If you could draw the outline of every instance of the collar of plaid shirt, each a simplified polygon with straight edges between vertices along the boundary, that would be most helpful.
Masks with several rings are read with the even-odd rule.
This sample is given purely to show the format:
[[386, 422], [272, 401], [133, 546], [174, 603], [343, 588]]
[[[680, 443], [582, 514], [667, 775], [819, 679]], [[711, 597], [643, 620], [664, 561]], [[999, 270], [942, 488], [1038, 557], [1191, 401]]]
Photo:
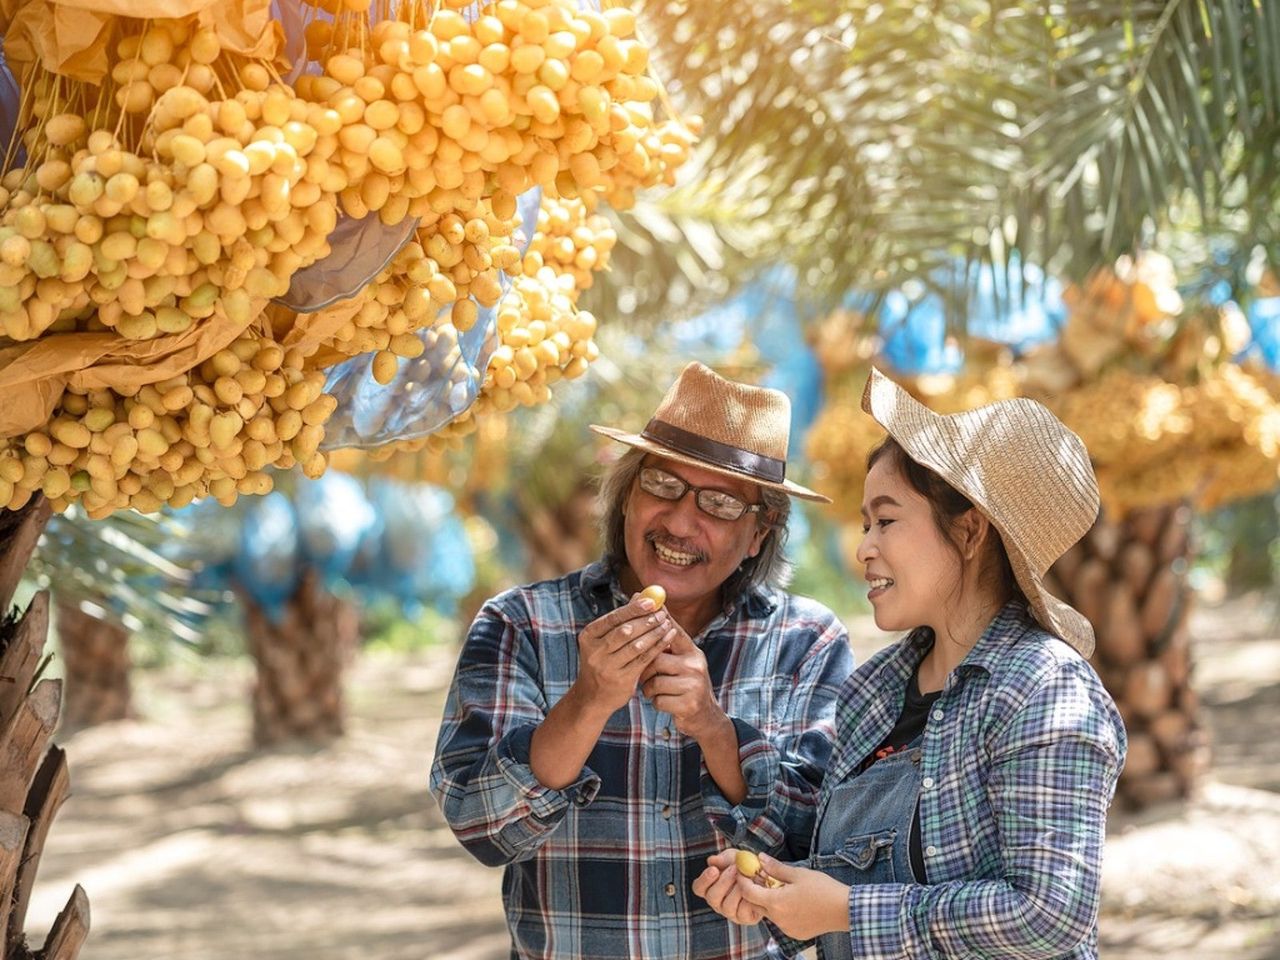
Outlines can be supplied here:
[[[932, 631], [926, 628], [917, 628], [883, 653], [877, 669], [866, 677], [867, 689], [881, 691], [881, 696], [864, 700], [861, 705], [863, 710], [883, 712], [882, 723], [889, 722], [883, 733], [888, 733], [901, 710], [901, 700], [889, 704], [882, 699], [884, 690], [902, 691], [934, 643]], [[944, 683], [943, 692], [950, 691], [966, 674], [976, 671], [993, 674], [1007, 657], [1011, 646], [1017, 643], [1027, 629], [1040, 629], [1033, 619], [1026, 604], [1012, 599], [998, 612], [974, 646]], [[868, 733], [868, 737], [841, 743], [828, 776], [832, 782], [838, 782], [850, 773], [879, 743], [867, 746], [864, 740], [874, 736]]]

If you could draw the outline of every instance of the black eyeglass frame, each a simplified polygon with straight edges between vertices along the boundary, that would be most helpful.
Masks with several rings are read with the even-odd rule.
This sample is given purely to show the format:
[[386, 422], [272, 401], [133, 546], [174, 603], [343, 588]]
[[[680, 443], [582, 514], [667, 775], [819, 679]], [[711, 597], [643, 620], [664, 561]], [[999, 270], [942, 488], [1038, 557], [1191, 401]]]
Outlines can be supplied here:
[[[715, 519], [730, 522], [736, 521], [746, 514], [766, 511], [770, 508], [765, 504], [759, 503], [748, 504], [734, 495], [718, 489], [694, 486], [678, 476], [654, 466], [644, 466], [637, 476], [637, 484], [644, 493], [666, 502], [678, 502], [688, 493], [692, 491], [695, 495], [695, 504], [699, 510]], [[732, 500], [743, 508], [733, 517], [722, 516], [710, 510], [703, 504], [702, 493], [709, 493]], [[669, 497], [647, 488], [645, 484], [646, 473], [650, 476], [657, 475], [664, 478], [663, 482], [673, 482], [680, 485], [680, 491], [676, 496]]]

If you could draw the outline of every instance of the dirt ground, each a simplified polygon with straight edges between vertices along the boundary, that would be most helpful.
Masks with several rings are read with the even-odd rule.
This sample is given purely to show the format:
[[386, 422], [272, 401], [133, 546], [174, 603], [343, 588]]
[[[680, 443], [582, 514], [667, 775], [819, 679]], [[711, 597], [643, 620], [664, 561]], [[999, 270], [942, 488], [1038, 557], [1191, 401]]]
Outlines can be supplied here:
[[[76, 882], [87, 889], [93, 929], [81, 955], [84, 960], [206, 960], [251, 957], [267, 960], [505, 960], [507, 939], [499, 904], [500, 873], [473, 862], [452, 839], [426, 789], [427, 769], [454, 651], [442, 649], [411, 655], [366, 655], [352, 674], [350, 735], [331, 748], [250, 749], [246, 665], [196, 664], [137, 676], [136, 701], [145, 718], [58, 737], [68, 753], [74, 793], [53, 825], [28, 920], [27, 931], [38, 944]], [[1280, 957], [1280, 625], [1274, 607], [1254, 596], [1197, 613], [1198, 681], [1214, 745], [1214, 767], [1195, 801], [1113, 821], [1105, 863], [1102, 960], [1269, 960]], [[862, 654], [875, 643], [867, 624], [852, 625]]]

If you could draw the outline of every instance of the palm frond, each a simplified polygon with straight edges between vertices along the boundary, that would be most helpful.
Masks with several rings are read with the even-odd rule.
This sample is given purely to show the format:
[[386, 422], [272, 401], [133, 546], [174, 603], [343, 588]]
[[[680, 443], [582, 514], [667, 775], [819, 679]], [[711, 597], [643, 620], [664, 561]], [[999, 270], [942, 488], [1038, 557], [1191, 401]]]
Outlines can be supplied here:
[[1274, 4], [1219, 0], [1151, 0], [1123, 5], [1096, 3], [1067, 4], [1064, 15], [1048, 22], [1058, 24], [1066, 39], [1052, 65], [1053, 83], [1076, 93], [1071, 109], [1063, 109], [1050, 97], [1026, 129], [1025, 150], [1030, 162], [1015, 188], [1046, 197], [1061, 213], [1070, 242], [1073, 272], [1078, 273], [1151, 237], [1170, 205], [1188, 191], [1197, 199], [1206, 223], [1212, 225], [1229, 206], [1233, 189], [1255, 196], [1274, 196], [1277, 174], [1274, 161], [1275, 136], [1280, 124], [1280, 71], [1271, 52], [1280, 17]]
[[758, 253], [797, 264], [807, 288], [831, 295], [855, 288], [898, 286], [911, 277], [931, 286], [958, 259], [1007, 266], [1014, 251], [1022, 261], [1074, 276], [1154, 238], [1171, 206], [1195, 198], [1199, 220], [1212, 229], [1275, 231], [1280, 121], [1280, 4], [1261, 0], [1086, 0], [998, 5], [972, 0], [930, 5], [850, 0], [839, 4], [753, 0], [733, 5], [651, 0], [644, 10], [674, 100], [708, 122], [701, 188], [729, 194], [756, 217], [771, 241]]
[[691, 184], [639, 199], [634, 208], [622, 213], [606, 210], [618, 238], [609, 270], [595, 276], [593, 286], [582, 296], [581, 305], [611, 323], [621, 320], [632, 330], [652, 330], [657, 324], [692, 315], [728, 295], [737, 276], [769, 253], [771, 240], [766, 221], [754, 215], [749, 200], [695, 179]]
[[187, 527], [174, 517], [120, 511], [103, 520], [91, 521], [76, 506], [50, 520], [26, 572], [40, 587], [50, 587], [61, 601], [90, 606], [97, 616], [119, 622], [132, 631], [146, 625], [186, 643], [196, 643], [201, 636], [189, 623], [212, 612], [212, 607], [189, 590], [193, 572], [182, 563], [171, 560], [173, 544], [190, 536]]
[[771, 227], [775, 254], [787, 256], [804, 271], [806, 286], [832, 295], [889, 277], [928, 277], [940, 264], [986, 243], [1003, 218], [1000, 187], [1017, 170], [1017, 129], [1008, 116], [1028, 94], [1013, 85], [1000, 89], [988, 4], [960, 3], [940, 17], [920, 7], [851, 3], [832, 19], [826, 6], [761, 1], [743, 6], [664, 4], [650, 16], [662, 36], [658, 44], [680, 81], [673, 95], [688, 97], [708, 121], [708, 138], [716, 142], [707, 165], [712, 177], [746, 195]]

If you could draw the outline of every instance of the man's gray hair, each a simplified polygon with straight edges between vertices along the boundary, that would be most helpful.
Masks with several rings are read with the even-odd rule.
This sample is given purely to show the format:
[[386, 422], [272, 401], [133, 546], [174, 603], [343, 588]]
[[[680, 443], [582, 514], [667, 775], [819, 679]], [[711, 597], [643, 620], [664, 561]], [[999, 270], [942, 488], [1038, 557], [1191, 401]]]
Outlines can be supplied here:
[[[722, 587], [725, 599], [734, 599], [751, 586], [766, 585], [779, 589], [785, 588], [791, 581], [792, 567], [784, 552], [792, 500], [787, 494], [761, 485], [762, 499], [768, 510], [756, 513], [757, 522], [770, 528], [756, 557], [747, 557]], [[624, 511], [626, 502], [644, 464], [646, 451], [632, 447], [614, 463], [602, 476], [598, 500], [599, 514], [603, 523], [605, 558], [618, 570], [627, 564], [624, 531]]]

